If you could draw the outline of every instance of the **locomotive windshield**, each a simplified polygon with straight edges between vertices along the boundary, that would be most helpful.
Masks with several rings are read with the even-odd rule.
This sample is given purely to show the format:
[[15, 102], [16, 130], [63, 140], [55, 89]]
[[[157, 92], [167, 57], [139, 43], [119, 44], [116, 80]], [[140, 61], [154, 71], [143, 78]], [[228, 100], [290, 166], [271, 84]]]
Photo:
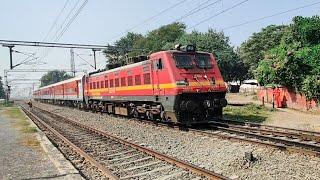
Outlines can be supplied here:
[[210, 61], [210, 56], [198, 54], [195, 56], [195, 60], [198, 68], [207, 69], [208, 69], [212, 68], [211, 59]]
[[191, 56], [182, 54], [178, 54], [174, 55], [174, 58], [176, 62], [176, 66], [179, 68], [191, 69], [193, 68], [193, 64], [192, 61]]

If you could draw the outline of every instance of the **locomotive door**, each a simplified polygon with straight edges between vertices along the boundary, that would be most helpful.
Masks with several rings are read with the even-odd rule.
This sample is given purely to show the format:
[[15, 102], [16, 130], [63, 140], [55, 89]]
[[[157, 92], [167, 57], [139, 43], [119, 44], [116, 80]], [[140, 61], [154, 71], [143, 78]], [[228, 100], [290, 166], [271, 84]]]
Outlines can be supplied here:
[[162, 71], [163, 67], [162, 60], [160, 57], [160, 59], [154, 60], [153, 63], [153, 68], [152, 72], [153, 76], [153, 88], [154, 96], [158, 97], [161, 96], [165, 95], [165, 92], [163, 88], [162, 90], [160, 86], [161, 84], [161, 76], [163, 75]]

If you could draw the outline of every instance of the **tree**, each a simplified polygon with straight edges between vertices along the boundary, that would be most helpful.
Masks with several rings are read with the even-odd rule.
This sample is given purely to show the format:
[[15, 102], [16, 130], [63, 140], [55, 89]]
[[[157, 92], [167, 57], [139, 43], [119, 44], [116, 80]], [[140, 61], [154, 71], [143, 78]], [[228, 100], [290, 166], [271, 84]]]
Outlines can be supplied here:
[[264, 28], [259, 32], [253, 34], [248, 40], [241, 44], [239, 51], [239, 55], [241, 59], [243, 59], [245, 65], [249, 67], [249, 76], [253, 76], [254, 72], [258, 65], [259, 61], [263, 59], [264, 57], [265, 52], [271, 49], [280, 44], [280, 42], [287, 26], [282, 25], [278, 26], [274, 25], [271, 25]]
[[72, 78], [72, 76], [68, 74], [64, 71], [54, 70], [55, 71], [50, 71], [41, 77], [40, 82], [41, 80], [41, 84], [40, 87], [46, 86], [51, 84], [55, 83], [68, 79]]
[[185, 34], [175, 42], [182, 44], [192, 44], [196, 45], [197, 50], [202, 51], [214, 53], [215, 55], [222, 74], [225, 80], [228, 81], [240, 80], [240, 81], [244, 80], [247, 73], [247, 68], [239, 57], [234, 51], [233, 47], [229, 45], [229, 38], [225, 36], [223, 32], [218, 32], [212, 29], [209, 29], [208, 32], [203, 33], [196, 31], [194, 31], [189, 34]]
[[2, 78], [0, 75], [0, 99], [4, 99], [5, 97], [4, 87], [3, 86]]
[[104, 53], [107, 58], [109, 62], [107, 62], [113, 64], [117, 63], [124, 64], [125, 62], [126, 57], [127, 57], [129, 52], [132, 52], [132, 50], [137, 41], [144, 38], [141, 34], [131, 33], [133, 32], [128, 32], [126, 35], [119, 40], [115, 42], [115, 47], [113, 46], [109, 46], [106, 50], [105, 48]]
[[176, 22], [174, 23], [162, 26], [159, 28], [151, 31], [144, 37], [146, 38], [141, 39], [135, 44], [134, 48], [139, 49], [144, 49], [145, 52], [150, 53], [162, 50], [167, 50], [163, 48], [168, 44], [173, 43], [179, 38], [185, 34], [186, 25], [182, 23]]
[[262, 85], [270, 84], [274, 83], [283, 85], [293, 90], [304, 93], [308, 99], [316, 98], [320, 101], [320, 44], [319, 35], [320, 19], [318, 16], [310, 17], [302, 17], [298, 16], [298, 17], [293, 18], [293, 23], [286, 28], [280, 42], [280, 44], [265, 52], [265, 57], [259, 64], [256, 75], [257, 78]]

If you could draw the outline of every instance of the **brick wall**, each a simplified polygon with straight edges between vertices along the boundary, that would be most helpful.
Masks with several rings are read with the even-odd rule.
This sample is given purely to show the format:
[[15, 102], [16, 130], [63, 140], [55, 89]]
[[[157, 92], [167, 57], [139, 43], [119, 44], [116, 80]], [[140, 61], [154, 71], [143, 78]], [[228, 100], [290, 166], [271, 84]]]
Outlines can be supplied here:
[[[311, 110], [320, 111], [320, 106], [317, 104], [315, 99], [310, 101], [307, 101], [306, 97], [301, 93], [292, 92], [287, 89], [282, 87], [283, 88], [279, 88], [280, 90], [280, 101], [281, 107], [288, 107], [293, 109], [304, 110]], [[258, 99], [262, 102], [263, 97], [264, 97], [264, 101], [267, 102], [272, 103], [273, 99], [273, 88], [268, 88], [262, 87], [258, 89], [257, 93]]]

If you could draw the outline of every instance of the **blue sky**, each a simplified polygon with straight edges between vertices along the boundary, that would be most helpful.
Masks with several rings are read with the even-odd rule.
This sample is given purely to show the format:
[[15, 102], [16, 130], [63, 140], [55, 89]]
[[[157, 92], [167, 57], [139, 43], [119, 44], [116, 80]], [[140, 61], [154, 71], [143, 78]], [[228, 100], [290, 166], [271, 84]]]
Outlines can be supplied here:
[[[109, 0], [90, 0], [70, 27], [58, 42], [73, 43], [100, 44], [112, 43], [120, 37], [119, 35], [137, 24], [182, 0], [119, 0], [115, 1]], [[42, 41], [66, 1], [64, 0], [0, 0], [0, 39], [5, 39], [35, 41]], [[312, 3], [318, 1], [312, 0], [249, 0], [249, 1], [194, 28], [195, 30], [206, 31], [210, 28], [220, 30], [226, 27], [250, 20], [290, 9]], [[310, 16], [319, 14], [320, 4], [300, 10], [288, 13], [246, 25], [226, 30], [225, 34], [230, 37], [230, 44], [237, 47], [253, 33], [270, 24], [287, 24], [291, 22], [292, 17], [297, 15], [306, 16]], [[206, 0], [186, 0], [181, 4], [133, 30], [135, 32], [144, 34], [151, 30], [172, 22]], [[43, 65], [25, 65], [18, 67], [23, 69], [30, 68], [70, 68], [69, 63], [70, 55], [69, 50], [55, 49], [50, 51], [47, 57], [40, 61], [47, 63]], [[189, 28], [204, 19], [211, 16], [220, 11], [242, 1], [243, 0], [223, 0], [213, 6], [188, 17], [182, 20]], [[72, 7], [79, 0], [69, 0], [65, 10], [62, 14], [54, 30], [49, 35], [46, 41], [53, 41], [54, 32], [58, 29]], [[9, 68], [9, 57], [7, 48], [0, 47], [0, 75], [3, 76], [3, 70]], [[20, 51], [31, 53], [37, 52], [39, 56], [43, 55], [43, 49], [19, 47], [14, 48]], [[92, 61], [91, 52], [75, 50], [79, 54], [88, 61]], [[89, 66], [85, 65], [83, 61], [76, 57], [76, 67], [83, 69], [92, 70]], [[98, 54], [98, 67], [104, 68], [105, 60], [102, 54]], [[14, 64], [21, 61], [26, 57], [15, 53], [14, 56]], [[30, 78], [42, 76], [38, 74], [27, 73], [22, 76]], [[80, 5], [81, 3], [85, 0], [80, 0]], [[209, 3], [216, 1], [212, 0]]]

